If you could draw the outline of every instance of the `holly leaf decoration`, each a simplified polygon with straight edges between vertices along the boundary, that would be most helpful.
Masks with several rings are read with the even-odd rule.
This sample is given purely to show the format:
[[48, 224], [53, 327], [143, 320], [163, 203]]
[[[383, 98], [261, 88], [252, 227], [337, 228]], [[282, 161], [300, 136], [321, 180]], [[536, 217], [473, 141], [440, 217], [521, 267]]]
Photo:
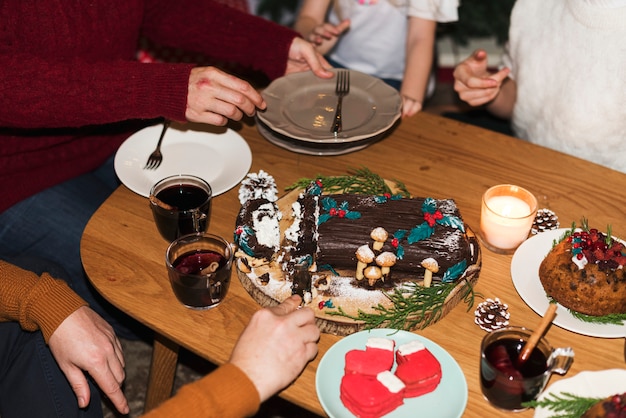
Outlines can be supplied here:
[[235, 234], [235, 240], [240, 248], [249, 256], [254, 257], [255, 253], [249, 245], [249, 238], [255, 236], [254, 230], [249, 226], [243, 226], [240, 234]]
[[324, 211], [328, 212], [331, 208], [335, 208], [337, 207], [337, 203], [334, 199], [329, 197], [326, 197], [322, 199], [322, 207]]
[[406, 230], [398, 230], [393, 234], [394, 238], [398, 239], [400, 241], [405, 237], [408, 231]]
[[460, 277], [467, 268], [467, 264], [466, 260], [462, 260], [462, 261], [454, 265], [447, 270], [444, 274], [442, 278], [442, 283], [449, 283], [455, 281], [456, 278]]
[[460, 230], [461, 232], [465, 232], [464, 225], [463, 221], [459, 218], [455, 216], [445, 216], [441, 219], [436, 221], [438, 224], [451, 227]]
[[436, 206], [436, 201], [432, 198], [426, 198], [423, 203], [422, 206], [422, 212], [425, 213], [431, 213], [431, 214], [435, 212], [437, 207]]
[[429, 238], [434, 232], [434, 228], [429, 226], [425, 221], [411, 230], [406, 241], [410, 244]]

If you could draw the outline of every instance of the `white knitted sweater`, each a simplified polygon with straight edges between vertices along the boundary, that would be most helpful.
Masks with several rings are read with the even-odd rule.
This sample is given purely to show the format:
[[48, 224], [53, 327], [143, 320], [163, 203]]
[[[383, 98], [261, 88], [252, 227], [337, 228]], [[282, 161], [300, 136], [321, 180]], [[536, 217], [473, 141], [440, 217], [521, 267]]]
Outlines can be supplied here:
[[517, 81], [517, 96], [512, 122], [516, 136], [626, 173], [626, 0], [517, 0], [511, 16], [510, 41], [505, 63], [512, 69], [512, 77]]

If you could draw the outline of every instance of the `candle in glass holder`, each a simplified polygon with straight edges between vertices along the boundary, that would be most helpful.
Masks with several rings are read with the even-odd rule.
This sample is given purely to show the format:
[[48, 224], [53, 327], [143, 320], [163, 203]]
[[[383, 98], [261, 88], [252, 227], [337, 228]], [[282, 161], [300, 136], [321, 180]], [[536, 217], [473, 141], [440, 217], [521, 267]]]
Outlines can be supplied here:
[[518, 186], [506, 184], [494, 186], [485, 192], [482, 199], [480, 228], [483, 244], [490, 250], [501, 253], [509, 253], [514, 251], [528, 236], [537, 212], [537, 200], [529, 191]]

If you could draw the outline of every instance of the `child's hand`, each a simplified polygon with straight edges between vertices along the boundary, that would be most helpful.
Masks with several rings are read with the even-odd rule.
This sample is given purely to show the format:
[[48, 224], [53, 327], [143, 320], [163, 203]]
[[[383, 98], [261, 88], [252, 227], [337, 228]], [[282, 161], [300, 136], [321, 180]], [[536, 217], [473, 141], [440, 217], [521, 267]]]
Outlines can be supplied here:
[[414, 115], [422, 110], [422, 102], [416, 100], [405, 95], [402, 95], [402, 118], [409, 117]]
[[487, 68], [487, 53], [483, 50], [477, 50], [467, 59], [457, 66], [454, 72], [454, 89], [458, 93], [460, 98], [472, 106], [479, 106], [490, 102], [498, 95], [503, 81], [509, 76], [510, 69], [506, 68], [494, 73], [489, 72]]
[[323, 55], [332, 49], [337, 42], [341, 34], [350, 28], [350, 19], [345, 19], [337, 25], [333, 25], [329, 23], [324, 23], [314, 28], [310, 35], [308, 36], [308, 40], [315, 45], [319, 52]]

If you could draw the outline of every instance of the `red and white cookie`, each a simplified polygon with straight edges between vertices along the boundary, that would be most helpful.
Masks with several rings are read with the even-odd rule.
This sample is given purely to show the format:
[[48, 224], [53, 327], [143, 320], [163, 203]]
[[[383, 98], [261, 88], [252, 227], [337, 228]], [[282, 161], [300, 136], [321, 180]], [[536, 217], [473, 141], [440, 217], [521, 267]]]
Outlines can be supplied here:
[[416, 397], [434, 391], [439, 384], [442, 376], [441, 365], [434, 355], [419, 341], [413, 341], [399, 346], [396, 355], [397, 367], [395, 373], [398, 378], [403, 381], [406, 386], [405, 397]]
[[345, 368], [344, 370], [346, 374], [353, 374], [357, 373], [371, 376], [375, 376], [382, 371], [389, 371], [393, 367], [394, 361], [394, 355], [395, 341], [390, 339], [375, 337], [367, 339], [366, 350], [352, 350], [346, 353], [345, 358]]
[[340, 389], [340, 398], [346, 408], [359, 418], [378, 418], [394, 410], [403, 404], [405, 386], [403, 382], [399, 379], [390, 371], [383, 371], [376, 376], [366, 375], [357, 373], [347, 374], [342, 378]]

